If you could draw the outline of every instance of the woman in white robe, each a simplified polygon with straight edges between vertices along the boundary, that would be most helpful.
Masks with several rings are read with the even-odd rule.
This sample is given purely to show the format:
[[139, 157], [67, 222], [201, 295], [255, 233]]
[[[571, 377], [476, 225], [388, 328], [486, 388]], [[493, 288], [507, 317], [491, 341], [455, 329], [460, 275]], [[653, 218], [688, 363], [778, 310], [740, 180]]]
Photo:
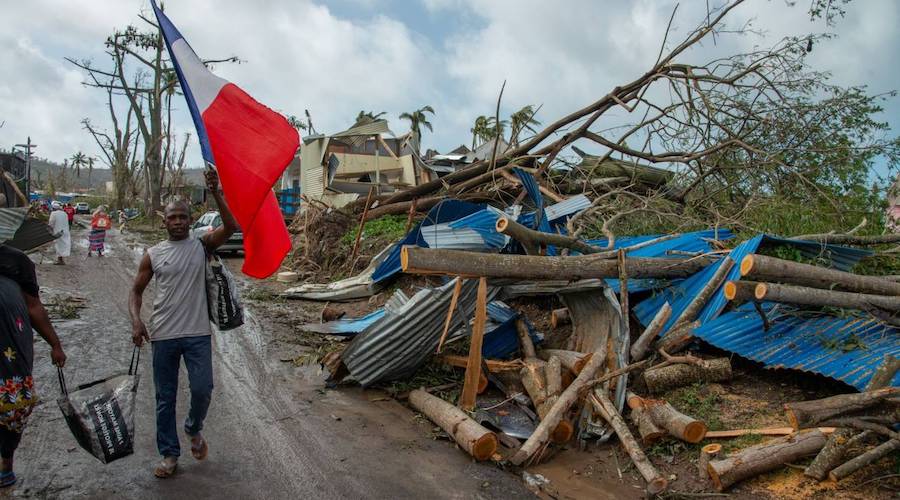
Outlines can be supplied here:
[[49, 224], [53, 233], [59, 235], [55, 243], [55, 248], [58, 258], [55, 264], [60, 265], [64, 264], [64, 257], [69, 257], [71, 248], [71, 238], [67, 214], [62, 210], [62, 206], [57, 202], [52, 202], [51, 207], [52, 211], [49, 218]]

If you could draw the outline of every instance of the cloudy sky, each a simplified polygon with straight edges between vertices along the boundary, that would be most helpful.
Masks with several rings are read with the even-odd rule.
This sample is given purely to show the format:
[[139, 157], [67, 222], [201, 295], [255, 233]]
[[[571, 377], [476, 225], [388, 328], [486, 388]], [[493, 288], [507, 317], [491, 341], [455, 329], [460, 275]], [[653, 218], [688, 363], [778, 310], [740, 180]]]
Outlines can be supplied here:
[[[243, 63], [216, 67], [216, 71], [273, 109], [300, 116], [308, 109], [319, 132], [336, 132], [350, 126], [358, 110], [385, 111], [395, 132], [404, 132], [407, 126], [396, 115], [428, 104], [435, 108], [434, 133], [425, 136], [423, 145], [445, 151], [472, 140], [469, 130], [476, 115], [492, 115], [499, 87], [506, 80], [503, 115], [528, 104], [542, 105], [538, 118], [545, 124], [596, 99], [616, 85], [633, 79], [654, 63], [674, 0], [569, 0], [561, 3], [542, 0], [263, 0], [169, 0], [164, 3], [169, 16], [202, 58], [237, 55]], [[138, 13], [151, 14], [148, 0], [0, 0], [5, 21], [0, 32], [0, 103], [0, 148], [6, 149], [30, 136], [38, 146], [37, 155], [60, 161], [79, 149], [99, 157], [98, 150], [80, 124], [83, 117], [104, 125], [107, 119], [103, 92], [80, 85], [85, 75], [62, 58], [93, 59], [98, 66], [107, 64], [102, 41], [115, 28], [138, 22]], [[750, 21], [767, 36], [722, 37], [696, 48], [687, 58], [698, 61], [711, 54], [771, 45], [784, 36], [829, 31], [838, 37], [815, 47], [810, 58], [814, 68], [833, 72], [835, 82], [846, 85], [868, 85], [873, 93], [900, 88], [900, 66], [896, 62], [900, 46], [900, 3], [892, 0], [859, 0], [850, 4], [847, 17], [832, 29], [808, 19], [805, 0], [790, 8], [785, 0], [749, 0], [730, 16], [732, 27]], [[705, 1], [681, 2], [669, 40], [680, 39], [705, 16]], [[900, 131], [900, 102], [894, 98], [881, 118]], [[180, 101], [175, 118], [179, 131], [190, 130], [190, 117]], [[191, 147], [189, 164], [200, 165], [199, 147]]]

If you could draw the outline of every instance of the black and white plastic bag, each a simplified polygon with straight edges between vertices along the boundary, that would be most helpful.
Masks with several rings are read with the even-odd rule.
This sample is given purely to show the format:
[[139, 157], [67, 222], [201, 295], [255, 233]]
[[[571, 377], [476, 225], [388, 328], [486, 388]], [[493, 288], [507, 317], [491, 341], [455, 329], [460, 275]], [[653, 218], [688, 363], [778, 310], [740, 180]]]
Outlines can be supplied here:
[[223, 264], [218, 256], [214, 255], [208, 256], [206, 270], [206, 280], [209, 315], [210, 319], [217, 327], [221, 331], [231, 330], [244, 324], [243, 308], [233, 275]]

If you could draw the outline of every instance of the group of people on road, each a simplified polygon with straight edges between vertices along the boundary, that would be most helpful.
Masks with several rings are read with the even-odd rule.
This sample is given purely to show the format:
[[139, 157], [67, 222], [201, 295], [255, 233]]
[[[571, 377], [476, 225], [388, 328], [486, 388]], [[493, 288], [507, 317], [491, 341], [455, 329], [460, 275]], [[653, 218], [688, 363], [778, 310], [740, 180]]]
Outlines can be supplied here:
[[[48, 223], [54, 235], [58, 235], [55, 244], [57, 258], [55, 265], [65, 265], [65, 259], [71, 255], [71, 228], [74, 222], [75, 210], [68, 204], [64, 205], [55, 201], [51, 203], [51, 211]], [[91, 229], [88, 238], [89, 245], [88, 250], [88, 258], [96, 251], [98, 256], [102, 258], [105, 245], [106, 232], [113, 226], [105, 206], [101, 205], [93, 212], [90, 225]]]
[[[211, 328], [206, 288], [206, 265], [208, 258], [238, 229], [235, 220], [219, 190], [218, 175], [212, 169], [206, 173], [207, 184], [219, 208], [223, 224], [214, 230], [195, 239], [190, 232], [192, 218], [190, 205], [183, 201], [170, 202], [165, 208], [163, 221], [169, 238], [148, 249], [141, 260], [129, 298], [129, 309], [132, 326], [132, 342], [140, 348], [146, 340], [151, 343], [153, 375], [156, 395], [156, 438], [158, 451], [163, 459], [152, 468], [156, 478], [167, 478], [175, 473], [181, 452], [176, 421], [176, 401], [180, 366], [183, 358], [189, 379], [190, 407], [182, 429], [190, 440], [191, 455], [198, 460], [205, 459], [210, 448], [201, 433], [211, 400], [213, 386]], [[34, 357], [32, 327], [52, 346], [50, 356], [54, 366], [63, 367], [67, 361], [61, 343], [40, 300], [35, 265], [26, 254], [0, 243], [0, 458], [0, 489], [15, 484], [16, 476], [13, 470], [13, 455], [20, 442], [25, 425], [38, 398], [32, 373]], [[50, 222], [56, 232], [61, 234], [56, 249], [60, 262], [69, 255], [70, 238], [66, 213], [60, 204], [53, 207]], [[105, 232], [110, 224], [94, 223], [105, 210], [97, 210], [92, 221], [91, 250], [102, 254]], [[148, 329], [141, 316], [143, 293], [154, 277], [156, 281], [156, 295]]]

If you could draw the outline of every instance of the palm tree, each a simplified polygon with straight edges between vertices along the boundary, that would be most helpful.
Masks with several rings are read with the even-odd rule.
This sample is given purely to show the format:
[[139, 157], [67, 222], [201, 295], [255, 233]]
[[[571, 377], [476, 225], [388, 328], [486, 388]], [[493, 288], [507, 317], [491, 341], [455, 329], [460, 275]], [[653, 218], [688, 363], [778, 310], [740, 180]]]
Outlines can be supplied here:
[[428, 120], [426, 114], [427, 113], [435, 114], [434, 110], [429, 104], [419, 109], [411, 112], [405, 112], [400, 114], [398, 118], [410, 121], [410, 129], [413, 135], [417, 152], [420, 146], [421, 136], [421, 130], [422, 126], [426, 127], [429, 131], [433, 132], [432, 124]]
[[469, 130], [473, 134], [472, 147], [472, 151], [479, 145], [485, 142], [485, 138], [489, 129], [489, 120], [486, 116], [482, 115], [477, 117], [472, 128]]
[[371, 123], [380, 119], [380, 117], [386, 114], [384, 111], [376, 113], [369, 111], [361, 110], [358, 114], [355, 122], [353, 127], [358, 126], [366, 124]]
[[498, 120], [494, 117], [490, 117], [488, 120], [488, 127], [486, 131], [486, 138], [485, 142], [489, 141], [497, 137], [502, 139], [505, 131], [506, 126], [510, 124], [508, 120]]
[[92, 172], [96, 158], [91, 156], [92, 157], [87, 157], [86, 162], [87, 162], [88, 178], [88, 184], [89, 188], [93, 188], [91, 180]]
[[294, 128], [298, 130], [307, 130], [307, 125], [304, 123], [294, 115], [289, 115], [286, 117], [289, 124]]
[[517, 147], [519, 143], [519, 137], [524, 130], [529, 130], [534, 133], [538, 132], [531, 125], [539, 125], [542, 123], [534, 118], [536, 111], [533, 105], [528, 105], [510, 115], [511, 131], [511, 143]]
[[79, 151], [71, 156], [71, 161], [72, 167], [76, 173], [76, 177], [80, 177], [80, 171], [81, 167], [87, 164], [87, 158], [85, 154]]

